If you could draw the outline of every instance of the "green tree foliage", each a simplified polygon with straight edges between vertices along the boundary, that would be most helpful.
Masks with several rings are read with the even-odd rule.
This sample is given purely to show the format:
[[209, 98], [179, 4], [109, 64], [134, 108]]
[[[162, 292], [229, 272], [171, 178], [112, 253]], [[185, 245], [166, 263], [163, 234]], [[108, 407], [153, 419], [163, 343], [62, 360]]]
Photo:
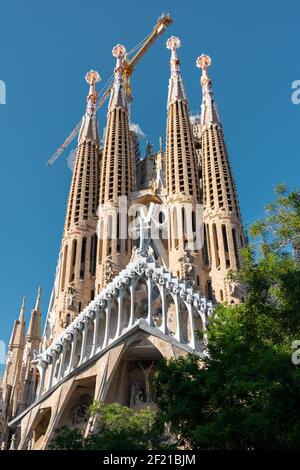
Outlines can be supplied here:
[[276, 200], [266, 206], [266, 213], [264, 219], [260, 220], [253, 224], [251, 229], [251, 233], [255, 238], [260, 236], [268, 243], [263, 243], [263, 247], [271, 248], [282, 251], [299, 246], [300, 232], [300, 191], [288, 191], [287, 187], [282, 183], [275, 188]]
[[155, 411], [147, 408], [137, 411], [128, 408], [117, 403], [107, 405], [100, 401], [95, 401], [90, 408], [90, 413], [96, 420], [96, 431], [86, 437], [77, 429], [72, 430], [65, 427], [59, 429], [50, 447], [54, 450], [58, 450], [62, 449], [73, 450], [79, 449], [86, 450], [142, 450], [160, 449], [164, 448], [163, 439], [163, 433], [164, 427], [162, 423], [157, 421]]
[[51, 450], [82, 450], [84, 447], [84, 439], [83, 435], [79, 430], [75, 429], [71, 429], [66, 426], [64, 426], [57, 430], [55, 437], [49, 446]]
[[292, 342], [300, 338], [300, 265], [292, 250], [299, 240], [300, 228], [300, 195], [298, 191], [290, 192], [282, 185], [276, 188], [276, 200], [266, 208], [266, 217], [252, 226], [251, 233], [255, 243], [243, 250], [243, 264], [241, 270], [231, 277], [245, 287], [245, 301], [237, 306], [221, 305], [216, 308], [216, 314], [209, 327], [208, 334], [208, 354], [199, 367], [199, 360], [194, 355], [169, 361], [163, 360], [155, 377], [161, 419], [170, 423], [178, 438], [178, 445], [185, 445], [195, 449], [300, 449], [300, 367], [291, 362]]

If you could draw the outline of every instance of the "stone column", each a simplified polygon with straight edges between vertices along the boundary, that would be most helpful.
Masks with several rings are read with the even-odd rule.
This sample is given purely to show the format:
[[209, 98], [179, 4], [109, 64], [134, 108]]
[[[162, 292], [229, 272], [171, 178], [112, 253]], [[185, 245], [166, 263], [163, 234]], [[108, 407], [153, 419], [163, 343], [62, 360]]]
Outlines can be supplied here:
[[130, 316], [128, 328], [132, 327], [134, 323], [135, 312], [134, 311], [134, 301], [135, 295], [134, 297], [135, 291], [135, 289], [137, 281], [132, 281], [129, 287], [130, 291]]
[[195, 349], [195, 329], [193, 313], [193, 308], [191, 303], [186, 302], [187, 309], [188, 311], [190, 328], [191, 330], [191, 339], [189, 343], [189, 346], [193, 349]]
[[52, 359], [51, 369], [50, 373], [48, 385], [48, 391], [52, 386], [53, 380], [56, 364], [56, 363], [58, 356], [56, 352], [54, 351], [53, 350]]
[[111, 309], [111, 301], [109, 301], [105, 308], [106, 321], [105, 324], [105, 332], [103, 344], [103, 348], [105, 348], [107, 346], [109, 337], [110, 317]]
[[11, 438], [11, 442], [10, 445], [9, 450], [16, 450], [16, 437], [15, 433], [14, 433]]
[[178, 297], [178, 294], [174, 294], [173, 297], [175, 306], [176, 322], [176, 331], [174, 337], [178, 342], [181, 342], [181, 334], [180, 315], [180, 305]]
[[76, 348], [77, 344], [78, 332], [77, 328], [76, 330], [75, 328], [73, 334], [72, 332], [73, 337], [71, 343], [71, 351], [69, 364], [67, 372], [68, 375], [72, 371], [74, 367], [74, 363]]
[[162, 323], [160, 327], [159, 327], [163, 334], [167, 335], [168, 334], [167, 319], [166, 299], [166, 290], [164, 285], [160, 285], [159, 287], [161, 296], [162, 306]]
[[152, 312], [152, 282], [150, 277], [148, 277], [147, 282], [148, 300], [148, 312], [147, 321], [150, 326], [154, 326], [154, 324]]
[[115, 338], [117, 338], [120, 336], [122, 328], [122, 321], [123, 305], [124, 291], [122, 288], [119, 293], [118, 300], [118, 320]]
[[65, 358], [67, 347], [67, 340], [65, 339], [63, 340], [61, 356], [61, 360], [59, 368], [58, 377], [58, 381], [60, 381], [63, 377], [63, 371], [65, 363]]
[[97, 337], [98, 333], [99, 323], [100, 313], [98, 308], [95, 312], [95, 315], [93, 321], [94, 326], [93, 343], [92, 349], [90, 357], [92, 357], [95, 355], [97, 347]]
[[81, 353], [79, 363], [78, 365], [81, 365], [85, 359], [86, 347], [87, 338], [88, 330], [88, 318], [86, 318], [81, 322], [83, 323], [82, 338]]
[[39, 387], [37, 395], [38, 399], [42, 394], [44, 389], [44, 385], [46, 369], [47, 363], [43, 360], [39, 362], [38, 368], [40, 375], [40, 380]]

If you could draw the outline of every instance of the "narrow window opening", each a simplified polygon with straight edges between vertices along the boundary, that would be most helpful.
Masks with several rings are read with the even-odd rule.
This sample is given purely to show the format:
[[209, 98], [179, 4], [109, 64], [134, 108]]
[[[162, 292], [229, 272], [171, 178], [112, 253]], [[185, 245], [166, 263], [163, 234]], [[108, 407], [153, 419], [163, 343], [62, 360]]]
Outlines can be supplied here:
[[63, 264], [62, 279], [61, 286], [61, 290], [63, 290], [65, 286], [66, 267], [67, 263], [68, 251], [68, 245], [66, 245], [64, 251]]
[[229, 252], [227, 234], [226, 227], [223, 223], [222, 228], [222, 232], [223, 242], [225, 257], [226, 268], [229, 268], [230, 266], [230, 261]]
[[219, 249], [217, 233], [216, 226], [216, 224], [213, 224], [212, 227], [213, 235], [213, 239], [215, 255], [215, 259], [216, 267], [218, 268], [220, 265]]
[[76, 255], [77, 251], [77, 241], [75, 238], [72, 243], [72, 251], [71, 266], [69, 280], [69, 282], [72, 282], [74, 280], [75, 274]]
[[92, 276], [95, 276], [96, 270], [96, 263], [97, 245], [97, 234], [94, 234], [91, 238], [91, 242], [90, 261], [90, 272]]
[[240, 266], [240, 263], [238, 249], [237, 242], [236, 231], [233, 227], [232, 232], [233, 242], [235, 255], [237, 268], [241, 267]]
[[80, 267], [80, 279], [83, 280], [85, 275], [85, 269], [86, 255], [86, 251], [87, 239], [85, 236], [82, 240], [81, 260]]
[[213, 294], [211, 280], [208, 280], [207, 283], [207, 294], [208, 300], [213, 300]]

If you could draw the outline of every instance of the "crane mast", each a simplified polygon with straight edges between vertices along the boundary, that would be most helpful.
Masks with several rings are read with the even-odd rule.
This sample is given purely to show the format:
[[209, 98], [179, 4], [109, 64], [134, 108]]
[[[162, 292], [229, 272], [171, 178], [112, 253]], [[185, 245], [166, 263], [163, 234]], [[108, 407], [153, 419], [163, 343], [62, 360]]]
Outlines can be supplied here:
[[[152, 32], [143, 43], [142, 45], [132, 58], [129, 60], [128, 56], [125, 56], [123, 60], [124, 70], [125, 89], [128, 101], [132, 101], [130, 79], [136, 65], [141, 59], [159, 36], [161, 36], [167, 28], [173, 21], [170, 14], [162, 14], [154, 27]], [[60, 147], [56, 151], [50, 159], [48, 160], [47, 165], [51, 166], [69, 145], [80, 131], [82, 120], [81, 119]], [[111, 83], [96, 103], [96, 110], [98, 111], [102, 105], [103, 105], [110, 94], [111, 89], [113, 85]]]

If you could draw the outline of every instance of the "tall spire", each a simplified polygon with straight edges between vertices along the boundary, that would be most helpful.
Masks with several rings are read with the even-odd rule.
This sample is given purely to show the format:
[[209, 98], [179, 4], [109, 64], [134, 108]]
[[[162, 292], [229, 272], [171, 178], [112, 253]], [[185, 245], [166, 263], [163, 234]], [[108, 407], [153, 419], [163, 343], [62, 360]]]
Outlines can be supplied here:
[[96, 113], [96, 106], [98, 94], [96, 90], [96, 85], [101, 79], [99, 73], [96, 71], [92, 70], [87, 73], [85, 78], [87, 82], [90, 86], [89, 91], [87, 98], [87, 103], [86, 112], [83, 118], [81, 128], [78, 139], [78, 143], [89, 140], [94, 142], [98, 142], [98, 127]]
[[192, 243], [191, 230], [195, 231], [196, 210], [200, 200], [200, 188], [197, 164], [195, 144], [189, 114], [188, 103], [180, 70], [179, 61], [176, 50], [180, 47], [180, 41], [177, 37], [171, 36], [166, 43], [167, 49], [171, 50], [169, 89], [167, 107], [166, 152], [166, 181], [167, 203], [170, 208], [169, 252], [169, 268], [176, 276], [192, 281], [201, 289], [200, 277], [202, 277], [202, 257], [201, 250], [197, 248], [187, 252]]
[[110, 112], [116, 108], [120, 108], [127, 112], [128, 112], [128, 106], [124, 84], [124, 68], [122, 60], [126, 52], [126, 48], [123, 45], [117, 44], [112, 51], [113, 56], [116, 58], [116, 64], [114, 72], [114, 82], [111, 94], [108, 108], [108, 112]]
[[204, 208], [205, 229], [206, 239], [208, 243], [208, 253], [210, 261], [210, 279], [207, 286], [207, 293], [209, 297], [213, 297], [216, 301], [224, 301], [237, 302], [239, 294], [232, 287], [227, 275], [229, 271], [238, 269], [240, 262], [239, 250], [245, 244], [240, 211], [236, 189], [225, 142], [223, 130], [218, 113], [212, 89], [211, 80], [207, 74], [207, 70], [211, 63], [210, 57], [203, 54], [196, 59], [196, 66], [202, 69], [201, 83], [202, 91], [201, 138], [202, 160], [202, 173]]
[[213, 93], [212, 86], [212, 82], [207, 73], [207, 69], [211, 64], [211, 58], [207, 55], [203, 54], [197, 58], [196, 62], [196, 66], [202, 69], [201, 83], [202, 91], [201, 119], [201, 126], [208, 126], [213, 123], [221, 124], [220, 118], [218, 112]]
[[23, 346], [24, 344], [25, 324], [25, 297], [23, 297], [20, 313], [19, 320], [16, 321], [16, 333], [14, 339], [14, 344], [17, 346]]
[[10, 342], [9, 346], [14, 347], [14, 346], [18, 347], [22, 347], [24, 346], [25, 334], [25, 297], [23, 297], [20, 312], [19, 319], [15, 321], [13, 331]]
[[34, 349], [37, 349], [41, 339], [41, 314], [40, 307], [41, 293], [41, 289], [39, 286], [35, 307], [31, 312], [31, 315], [27, 333], [26, 338], [28, 340], [31, 342], [35, 342], [36, 344]]
[[20, 323], [25, 321], [25, 316], [24, 318], [25, 312], [25, 295], [22, 300], [22, 302], [20, 312], [19, 319]]
[[94, 279], [96, 260], [96, 247], [97, 243], [96, 228], [97, 195], [99, 183], [99, 149], [98, 128], [96, 112], [97, 95], [96, 84], [101, 79], [98, 72], [91, 70], [85, 78], [89, 85], [87, 100], [86, 112], [83, 118], [76, 153], [76, 157], [67, 207], [64, 230], [59, 259], [59, 284], [52, 308], [52, 322], [47, 324], [47, 344], [57, 337], [60, 333], [81, 311], [91, 300], [94, 296], [94, 289], [95, 283]]
[[171, 56], [170, 63], [171, 73], [169, 83], [169, 88], [167, 110], [166, 152], [166, 180], [167, 190], [169, 195], [181, 194], [193, 197], [200, 201], [199, 186], [197, 178], [196, 157], [196, 153], [191, 124], [189, 116], [187, 97], [185, 93], [182, 76], [181, 76], [177, 51], [181, 44], [179, 38], [173, 36], [168, 39], [166, 45], [167, 49], [171, 49]]
[[124, 83], [124, 73], [122, 59], [126, 51], [124, 46], [117, 44], [111, 52], [116, 59], [116, 65], [114, 71], [114, 81], [109, 102], [101, 165], [98, 216], [98, 236], [99, 236], [96, 279], [97, 292], [99, 292], [119, 270], [126, 266], [130, 258], [131, 246], [131, 240], [118, 235], [118, 202], [120, 197], [126, 197], [130, 200], [131, 194], [135, 185], [135, 174], [132, 170], [132, 143], [129, 126], [129, 112]]
[[[98, 72], [92, 70], [86, 74], [85, 80], [90, 84], [87, 102], [86, 112], [83, 118], [81, 129], [79, 135], [77, 152], [68, 204], [65, 230], [69, 229], [73, 221], [77, 224], [81, 223], [82, 219], [87, 220], [95, 218], [96, 214], [96, 200], [94, 190], [97, 185], [98, 155], [99, 142], [98, 133], [98, 127], [96, 111], [97, 94], [96, 87], [96, 83], [100, 81], [100, 76]], [[91, 149], [93, 150], [90, 156]]]
[[3, 390], [3, 398], [5, 405], [5, 413], [10, 419], [12, 411], [16, 406], [16, 402], [18, 393], [18, 386], [20, 382], [20, 376], [22, 363], [25, 344], [25, 320], [24, 316], [25, 310], [25, 297], [23, 297], [20, 313], [18, 320], [15, 320], [11, 337], [9, 344], [6, 366], [2, 384]]
[[40, 308], [41, 294], [41, 288], [39, 285], [38, 289], [37, 298], [36, 300], [35, 311], [40, 312]]
[[123, 45], [118, 44], [112, 49], [112, 53], [116, 60], [116, 64], [114, 72], [114, 84], [112, 88], [108, 109], [107, 122], [104, 143], [104, 147], [102, 159], [102, 168], [100, 190], [100, 206], [106, 202], [111, 201], [116, 202], [119, 196], [129, 196], [132, 189], [131, 158], [130, 141], [129, 124], [128, 107], [124, 83], [123, 66], [122, 59], [127, 50]]
[[173, 104], [176, 100], [187, 101], [185, 90], [182, 78], [180, 71], [180, 62], [177, 53], [177, 49], [181, 46], [181, 42], [178, 37], [171, 36], [166, 43], [166, 47], [171, 50], [171, 56], [170, 63], [171, 75], [169, 81], [168, 106], [168, 108], [172, 102]]

